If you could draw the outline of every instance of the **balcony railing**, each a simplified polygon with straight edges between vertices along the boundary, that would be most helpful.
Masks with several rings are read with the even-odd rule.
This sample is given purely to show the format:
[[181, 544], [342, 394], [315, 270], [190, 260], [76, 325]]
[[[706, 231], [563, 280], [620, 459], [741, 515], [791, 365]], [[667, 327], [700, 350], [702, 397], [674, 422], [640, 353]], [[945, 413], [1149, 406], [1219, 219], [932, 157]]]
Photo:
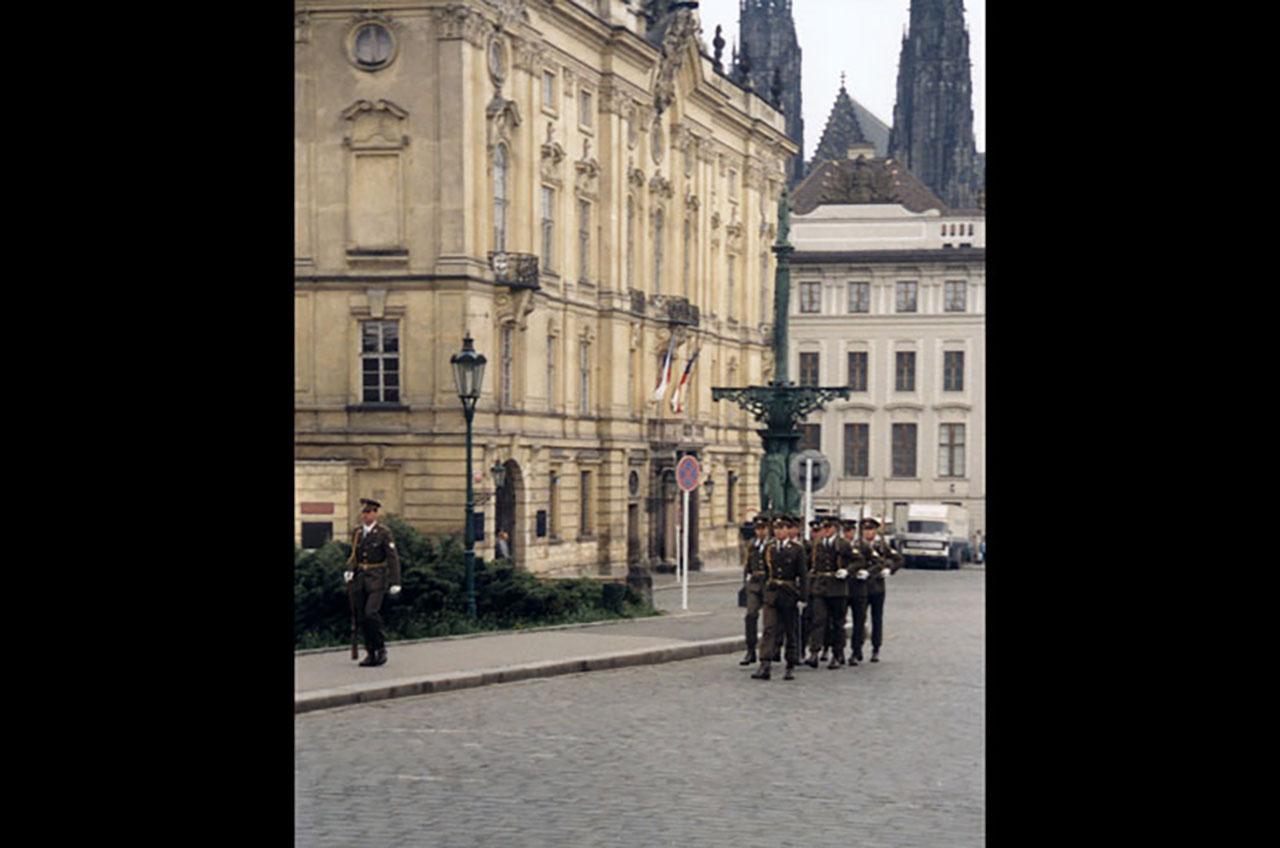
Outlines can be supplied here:
[[520, 288], [539, 288], [539, 256], [531, 254], [498, 251], [488, 253], [489, 264], [495, 275], [495, 281], [503, 285]]

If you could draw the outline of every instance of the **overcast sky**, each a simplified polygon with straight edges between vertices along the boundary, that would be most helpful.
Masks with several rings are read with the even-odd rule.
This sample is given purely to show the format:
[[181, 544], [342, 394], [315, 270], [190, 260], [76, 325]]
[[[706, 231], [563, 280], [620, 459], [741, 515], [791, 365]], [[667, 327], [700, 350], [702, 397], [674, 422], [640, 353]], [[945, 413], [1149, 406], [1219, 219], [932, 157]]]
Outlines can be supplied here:
[[[805, 158], [812, 158], [839, 90], [841, 70], [846, 73], [846, 87], [851, 95], [887, 125], [892, 126], [901, 38], [909, 19], [910, 0], [793, 0], [793, 15], [802, 55], [802, 94]], [[985, 0], [965, 0], [965, 16], [969, 27], [971, 72], [976, 150], [985, 153]], [[738, 33], [738, 0], [701, 0], [699, 12], [705, 41], [710, 53], [716, 25], [720, 23], [726, 43], [724, 59], [727, 68]]]

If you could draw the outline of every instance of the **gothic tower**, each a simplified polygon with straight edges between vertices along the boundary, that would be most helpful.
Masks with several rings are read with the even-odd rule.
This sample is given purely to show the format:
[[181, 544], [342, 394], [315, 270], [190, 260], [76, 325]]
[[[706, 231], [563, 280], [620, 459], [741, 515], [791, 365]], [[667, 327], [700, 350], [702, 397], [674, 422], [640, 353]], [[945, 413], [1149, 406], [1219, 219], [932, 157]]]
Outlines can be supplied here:
[[977, 207], [978, 193], [973, 127], [969, 41], [962, 0], [911, 0], [909, 32], [903, 36], [889, 153], [935, 192], [953, 209]]
[[794, 186], [804, 175], [803, 118], [801, 108], [801, 55], [792, 14], [792, 0], [740, 0], [738, 50], [738, 63], [732, 75], [739, 83], [752, 90], [784, 113], [786, 134], [801, 150], [787, 165], [788, 186]]

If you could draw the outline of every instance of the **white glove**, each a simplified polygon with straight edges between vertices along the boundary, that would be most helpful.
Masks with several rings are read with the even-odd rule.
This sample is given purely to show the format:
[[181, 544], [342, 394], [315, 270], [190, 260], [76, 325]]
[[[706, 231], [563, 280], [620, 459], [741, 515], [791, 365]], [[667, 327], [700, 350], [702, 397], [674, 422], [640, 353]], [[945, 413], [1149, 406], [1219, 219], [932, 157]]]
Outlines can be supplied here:
[[835, 575], [839, 579], [845, 579], [848, 575], [848, 570], [841, 568], [836, 571]]
[[401, 585], [392, 585], [390, 588], [389, 593], [391, 596], [395, 596], [399, 594], [401, 590]]
[[891, 573], [888, 568], [883, 568], [880, 572], [878, 576], [883, 579], [888, 577]]
[[352, 582], [354, 575], [354, 571], [344, 571], [344, 574], [343, 574], [345, 582], [349, 583]]
[[856, 573], [857, 579], [862, 580], [866, 580], [869, 576], [869, 572], [865, 569], [859, 569]]

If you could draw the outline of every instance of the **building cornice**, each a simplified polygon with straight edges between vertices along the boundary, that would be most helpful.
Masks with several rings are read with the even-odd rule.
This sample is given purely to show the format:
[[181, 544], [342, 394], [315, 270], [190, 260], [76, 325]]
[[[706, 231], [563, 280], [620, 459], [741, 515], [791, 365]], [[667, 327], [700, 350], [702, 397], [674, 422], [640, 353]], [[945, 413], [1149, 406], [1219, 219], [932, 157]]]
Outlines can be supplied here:
[[840, 251], [805, 252], [798, 250], [791, 255], [792, 268], [804, 264], [822, 264], [842, 262], [877, 263], [901, 263], [916, 262], [939, 263], [985, 263], [985, 248], [957, 248], [951, 249]]

